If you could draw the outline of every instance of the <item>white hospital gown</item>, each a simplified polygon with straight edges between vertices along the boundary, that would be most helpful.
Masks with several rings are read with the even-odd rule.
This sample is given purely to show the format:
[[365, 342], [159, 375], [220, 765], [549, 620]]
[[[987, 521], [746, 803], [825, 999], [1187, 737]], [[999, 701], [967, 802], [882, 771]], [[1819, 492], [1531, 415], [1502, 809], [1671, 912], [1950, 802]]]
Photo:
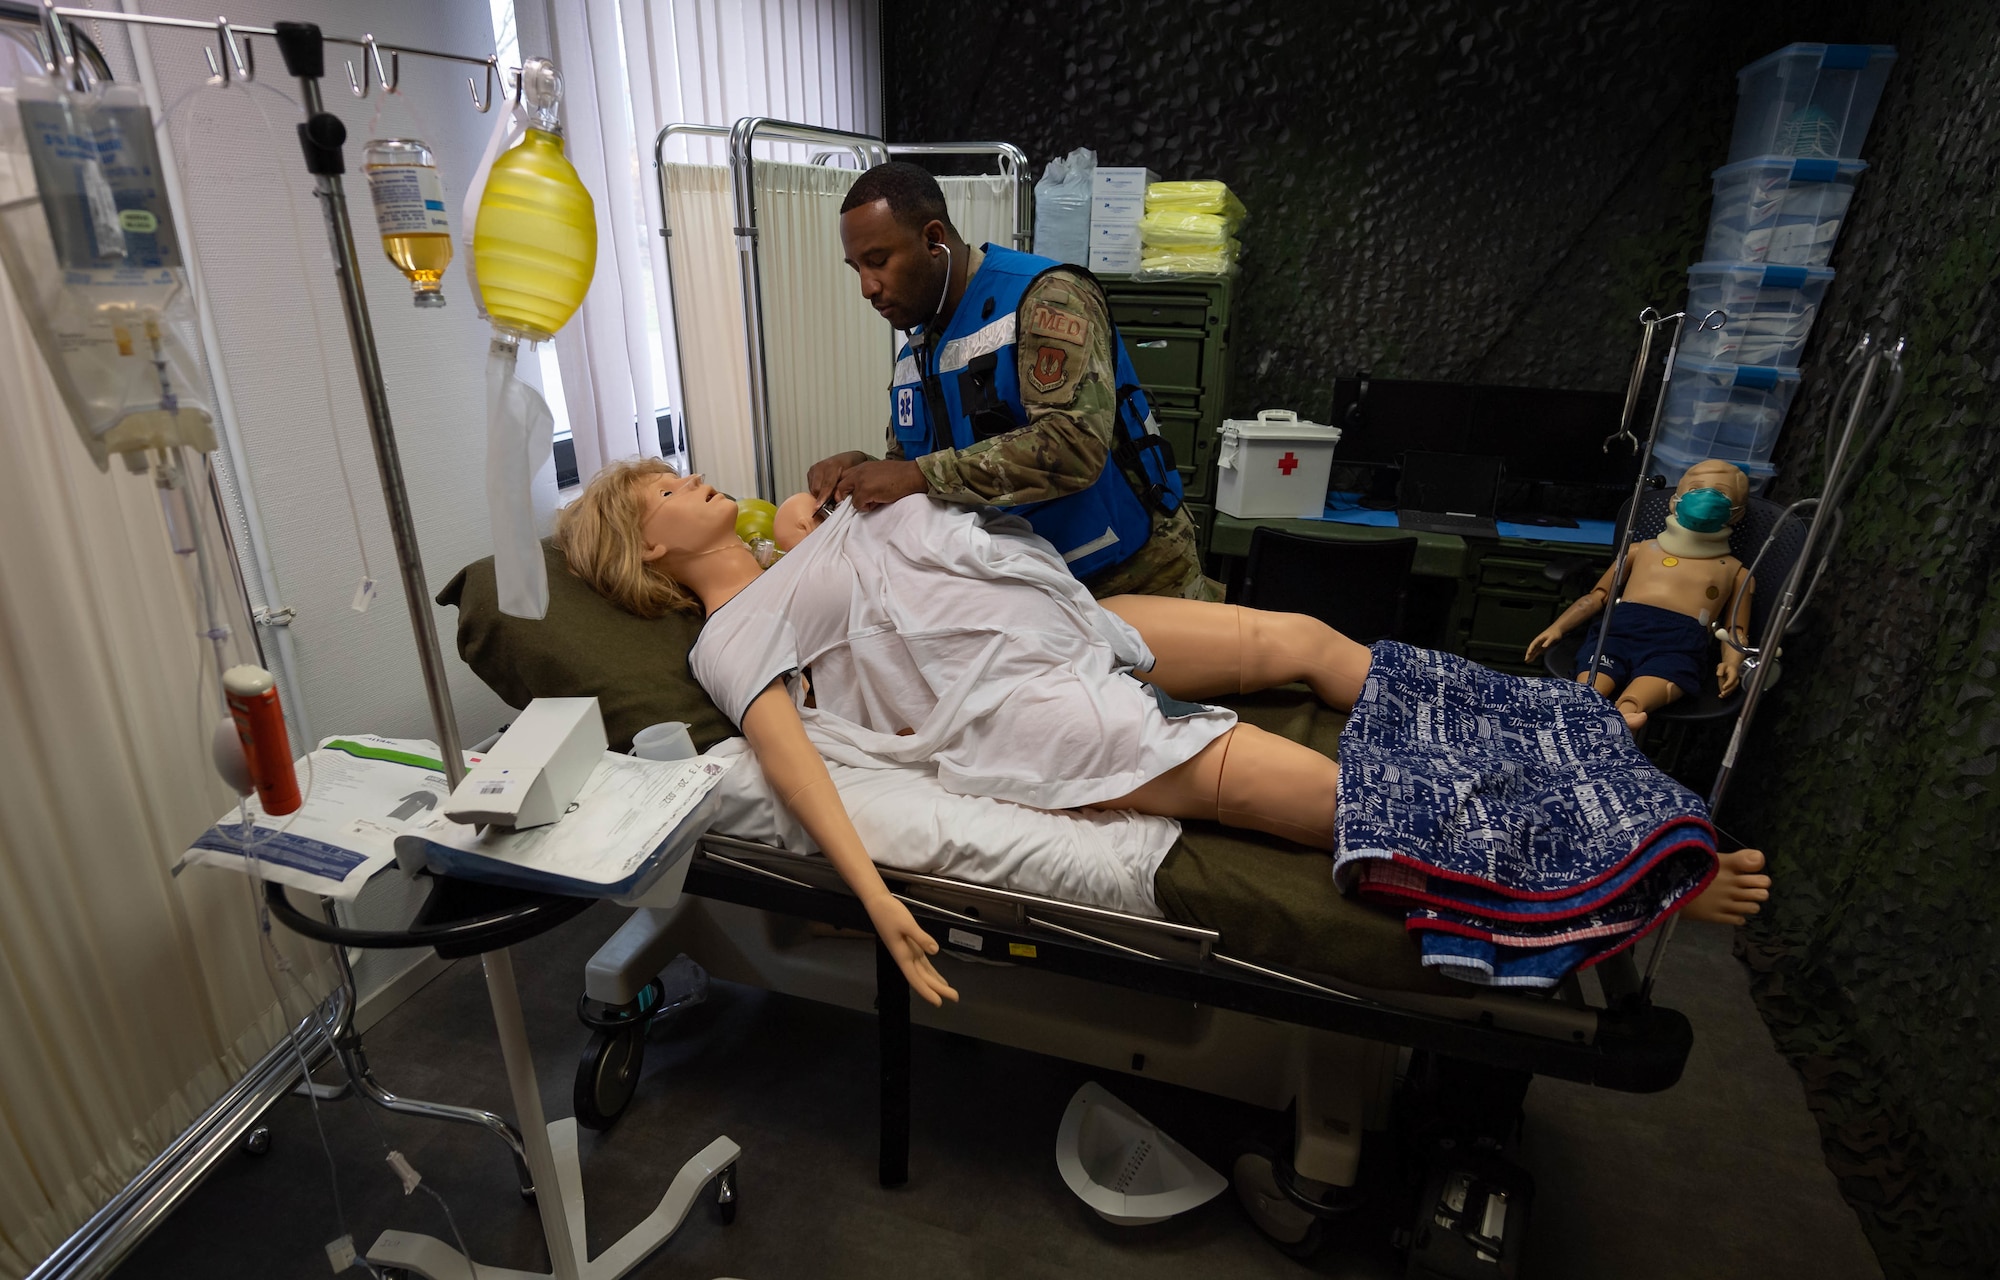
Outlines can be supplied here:
[[1172, 720], [1130, 671], [1151, 669], [1153, 658], [1136, 631], [1100, 606], [1024, 521], [953, 507], [919, 495], [864, 515], [845, 504], [779, 563], [710, 616], [690, 654], [690, 669], [722, 711], [737, 723], [770, 681], [809, 669], [815, 708], [804, 707], [801, 682], [789, 681], [809, 736], [823, 755], [846, 765], [932, 770], [944, 789], [1047, 809], [1074, 808], [1116, 799], [1191, 758], [1236, 723], [1233, 712], [1209, 708]]

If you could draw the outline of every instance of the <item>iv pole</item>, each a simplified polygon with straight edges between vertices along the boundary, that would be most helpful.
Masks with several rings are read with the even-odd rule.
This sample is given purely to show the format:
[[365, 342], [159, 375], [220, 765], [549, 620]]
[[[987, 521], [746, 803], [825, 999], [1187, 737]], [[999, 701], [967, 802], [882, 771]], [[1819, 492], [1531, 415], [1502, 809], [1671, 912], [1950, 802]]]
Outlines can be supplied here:
[[252, 81], [257, 73], [252, 44], [237, 37], [273, 37], [301, 88], [307, 118], [297, 130], [326, 224], [338, 285], [429, 708], [449, 787], [455, 789], [464, 776], [463, 753], [395, 435], [343, 188], [345, 125], [324, 109], [318, 82], [324, 73], [324, 44], [329, 41], [354, 47], [364, 53], [363, 74], [381, 74], [381, 52], [437, 58], [485, 67], [485, 95], [468, 79], [474, 106], [483, 113], [491, 108], [499, 72], [497, 55], [478, 57], [379, 42], [371, 35], [359, 40], [324, 36], [314, 24], [279, 23], [272, 27], [235, 25], [222, 18], [213, 23], [116, 11], [61, 7], [43, 0], [43, 27], [52, 59], [46, 70], [82, 91], [85, 72], [67, 33], [65, 18], [213, 32], [219, 49], [206, 52], [211, 70], [225, 87], [234, 80]]
[[[49, 57], [44, 69], [82, 93], [89, 85], [62, 20], [107, 21], [214, 32], [219, 48], [209, 53], [211, 70], [221, 84], [255, 79], [255, 62], [246, 36], [273, 37], [301, 88], [307, 119], [298, 126], [300, 145], [320, 199], [425, 684], [449, 785], [455, 788], [464, 776], [463, 758], [363, 287], [342, 183], [345, 125], [324, 108], [318, 82], [324, 73], [324, 44], [330, 40], [362, 51], [364, 76], [372, 70], [388, 91], [394, 80], [382, 76], [381, 52], [431, 57], [486, 67], [486, 95], [468, 79], [475, 107], [484, 114], [493, 104], [498, 60], [363, 40], [324, 36], [315, 24], [281, 22], [272, 27], [237, 26], [121, 12], [57, 7], [53, 0], [41, 0]], [[720, 1136], [683, 1164], [654, 1212], [593, 1259], [588, 1251], [576, 1121], [545, 1119], [509, 950], [503, 946], [480, 956], [520, 1129], [518, 1139], [502, 1119], [489, 1113], [381, 1097], [358, 1052], [358, 1035], [344, 1056], [369, 1096], [392, 1109], [482, 1124], [500, 1135], [526, 1165], [552, 1271], [524, 1272], [476, 1264], [435, 1237], [386, 1230], [367, 1251], [369, 1261], [437, 1279], [486, 1275], [501, 1280], [616, 1280], [637, 1266], [673, 1235], [710, 1182], [720, 1179], [724, 1200], [733, 1201], [737, 1144]], [[344, 990], [352, 983], [346, 964], [337, 962]]]

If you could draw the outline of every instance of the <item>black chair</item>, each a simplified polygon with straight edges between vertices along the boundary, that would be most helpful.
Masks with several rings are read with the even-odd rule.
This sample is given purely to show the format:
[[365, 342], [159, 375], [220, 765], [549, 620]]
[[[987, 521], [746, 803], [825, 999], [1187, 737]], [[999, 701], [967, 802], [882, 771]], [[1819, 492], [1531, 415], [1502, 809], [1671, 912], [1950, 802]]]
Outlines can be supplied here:
[[[1752, 496], [1744, 519], [1731, 531], [1730, 552], [1749, 567], [1775, 529], [1778, 536], [1757, 566], [1755, 590], [1749, 612], [1747, 633], [1751, 644], [1759, 641], [1782, 588], [1802, 552], [1808, 525], [1796, 515], [1787, 516], [1785, 505]], [[1703, 663], [1703, 690], [1698, 698], [1684, 697], [1653, 713], [1651, 720], [1693, 722], [1735, 716], [1741, 690], [1725, 699], [1720, 695], [1712, 663]], [[1671, 490], [1654, 490], [1642, 496], [1632, 531], [1633, 543], [1657, 537], [1662, 530], [1674, 496]], [[1551, 675], [1573, 680], [1583, 635], [1589, 630], [1585, 623], [1544, 653], [1544, 665]], [[1621, 529], [1632, 506], [1629, 502], [1620, 510], [1618, 523]], [[1580, 596], [1594, 581], [1573, 593]]]
[[1368, 644], [1400, 633], [1418, 540], [1414, 537], [1368, 541], [1340, 540], [1289, 533], [1261, 525], [1253, 530], [1238, 603], [1259, 609], [1308, 614], [1323, 621], [1357, 642]]

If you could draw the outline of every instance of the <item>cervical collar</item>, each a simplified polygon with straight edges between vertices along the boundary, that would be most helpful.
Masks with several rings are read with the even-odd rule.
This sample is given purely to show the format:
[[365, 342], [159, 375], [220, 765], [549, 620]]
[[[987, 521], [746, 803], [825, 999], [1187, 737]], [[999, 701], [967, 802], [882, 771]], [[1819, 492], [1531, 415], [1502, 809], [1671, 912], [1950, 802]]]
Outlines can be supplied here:
[[1698, 533], [1682, 526], [1675, 515], [1668, 514], [1664, 527], [1657, 540], [1664, 551], [1674, 556], [1684, 558], [1718, 558], [1729, 554], [1731, 530], [1727, 527], [1712, 533]]

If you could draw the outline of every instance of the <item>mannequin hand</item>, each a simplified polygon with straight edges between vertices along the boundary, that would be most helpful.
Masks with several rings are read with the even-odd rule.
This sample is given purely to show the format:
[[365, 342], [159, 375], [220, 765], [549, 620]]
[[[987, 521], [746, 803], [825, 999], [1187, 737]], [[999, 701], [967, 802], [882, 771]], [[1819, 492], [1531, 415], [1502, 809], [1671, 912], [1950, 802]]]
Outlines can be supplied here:
[[832, 489], [836, 500], [851, 497], [856, 508], [865, 512], [887, 505], [908, 496], [928, 492], [928, 485], [918, 464], [913, 461], [865, 461], [845, 469]]
[[1524, 661], [1533, 662], [1539, 659], [1544, 652], [1563, 638], [1564, 633], [1552, 624], [1531, 640], [1524, 654]]
[[869, 455], [859, 451], [847, 451], [824, 459], [816, 463], [810, 468], [807, 480], [808, 488], [816, 502], [823, 502], [846, 470], [869, 460]]
[[1727, 651], [1717, 668], [1718, 690], [1722, 696], [1727, 697], [1733, 694], [1740, 684], [1740, 675], [1743, 655], [1732, 649]]
[[957, 1002], [957, 993], [932, 966], [929, 957], [937, 953], [938, 945], [917, 923], [907, 907], [885, 892], [865, 905], [880, 938], [897, 962], [911, 988], [921, 997], [934, 1006], [941, 1006], [945, 998]]

